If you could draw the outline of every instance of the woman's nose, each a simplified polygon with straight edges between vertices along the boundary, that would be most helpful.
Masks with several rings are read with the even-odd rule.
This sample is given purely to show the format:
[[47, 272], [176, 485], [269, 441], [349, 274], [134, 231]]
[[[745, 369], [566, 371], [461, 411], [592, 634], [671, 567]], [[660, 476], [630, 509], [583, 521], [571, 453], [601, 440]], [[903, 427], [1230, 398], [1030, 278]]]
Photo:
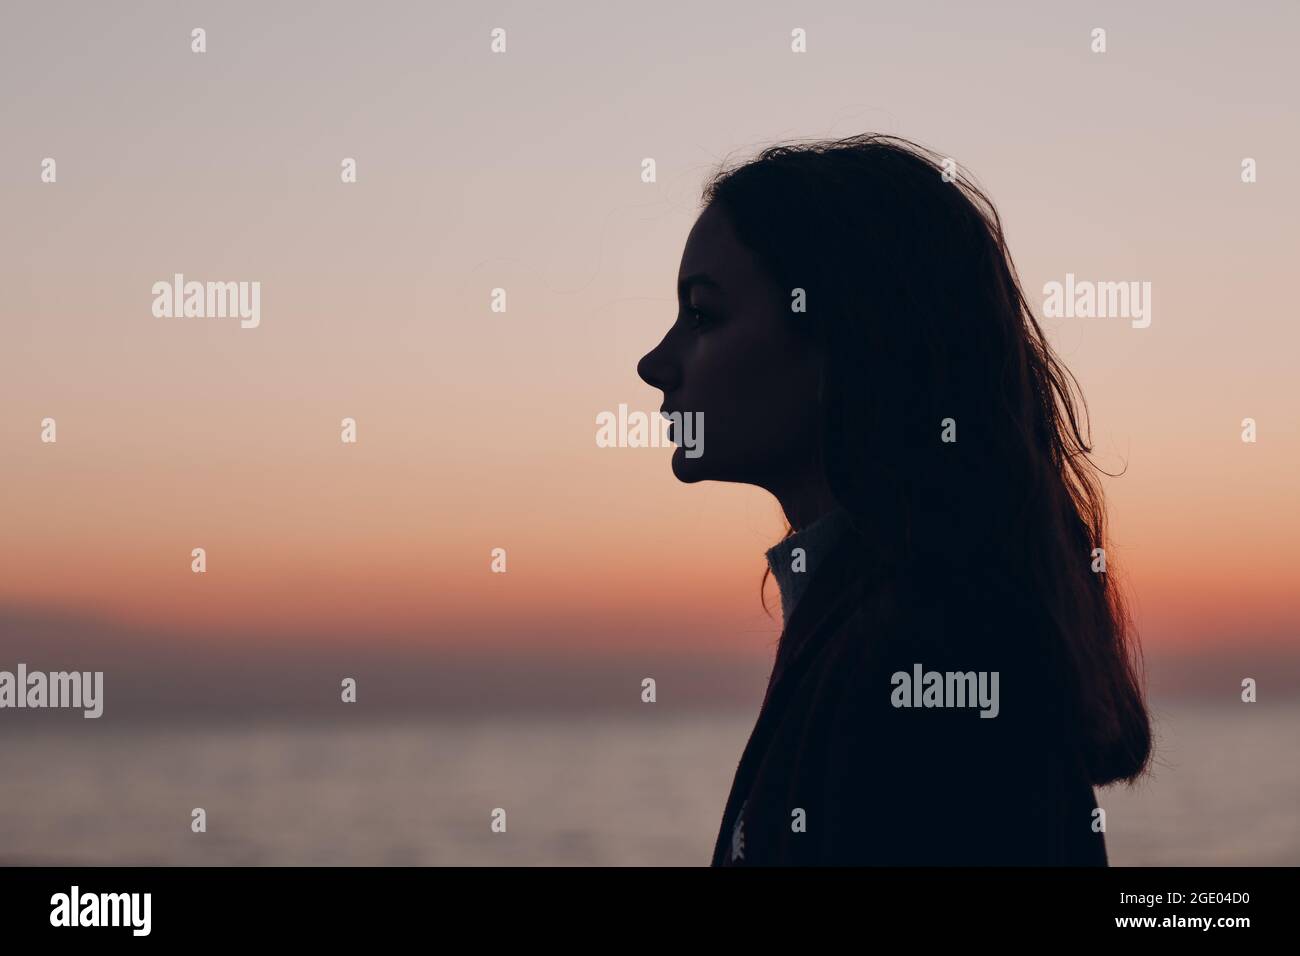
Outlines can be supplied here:
[[637, 366], [637, 373], [644, 381], [666, 393], [676, 388], [678, 381], [676, 365], [668, 354], [667, 337], [657, 346], [640, 359]]

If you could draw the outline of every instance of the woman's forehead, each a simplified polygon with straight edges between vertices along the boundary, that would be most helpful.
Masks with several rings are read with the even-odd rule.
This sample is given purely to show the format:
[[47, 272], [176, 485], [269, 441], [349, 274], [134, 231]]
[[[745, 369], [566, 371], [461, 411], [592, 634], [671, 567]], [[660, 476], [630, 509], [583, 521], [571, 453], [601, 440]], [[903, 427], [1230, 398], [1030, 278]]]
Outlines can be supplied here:
[[679, 269], [679, 292], [686, 293], [692, 284], [721, 291], [738, 283], [750, 282], [755, 278], [759, 270], [752, 254], [740, 241], [726, 216], [713, 204], [699, 216], [687, 237]]

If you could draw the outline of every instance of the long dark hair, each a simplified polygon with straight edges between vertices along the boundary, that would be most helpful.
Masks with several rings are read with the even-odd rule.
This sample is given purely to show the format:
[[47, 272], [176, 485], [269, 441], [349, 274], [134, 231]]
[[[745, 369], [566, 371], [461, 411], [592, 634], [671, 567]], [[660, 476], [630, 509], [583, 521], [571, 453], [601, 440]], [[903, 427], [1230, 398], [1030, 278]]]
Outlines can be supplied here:
[[806, 314], [792, 314], [823, 347], [821, 459], [827, 482], [881, 565], [995, 575], [1009, 592], [1028, 596], [1051, 633], [1049, 653], [1064, 682], [1071, 723], [1090, 777], [1098, 785], [1139, 776], [1150, 758], [1151, 734], [1138, 671], [1139, 653], [1130, 617], [1109, 561], [1105, 574], [1093, 571], [1094, 549], [1106, 547], [1106, 515], [1079, 385], [1048, 344], [1020, 285], [994, 205], [966, 174], [943, 156], [900, 137], [868, 134], [838, 140], [774, 145], [743, 164], [717, 171], [704, 188], [703, 203], [720, 205], [742, 241], [783, 289], [804, 289]]

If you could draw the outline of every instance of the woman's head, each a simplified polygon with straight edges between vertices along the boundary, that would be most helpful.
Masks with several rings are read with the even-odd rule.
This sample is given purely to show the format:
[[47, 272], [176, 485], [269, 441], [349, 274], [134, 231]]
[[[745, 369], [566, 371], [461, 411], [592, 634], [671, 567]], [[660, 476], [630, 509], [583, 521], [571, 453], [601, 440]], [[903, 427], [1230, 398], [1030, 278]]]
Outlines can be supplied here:
[[994, 206], [980, 190], [938, 155], [897, 137], [866, 135], [835, 141], [775, 146], [711, 179], [681, 261], [678, 320], [638, 367], [642, 378], [664, 391], [666, 410], [702, 414], [706, 440], [698, 459], [674, 452], [673, 469], [682, 481], [716, 479], [756, 484], [773, 492], [787, 509], [830, 501], [849, 511], [875, 565], [902, 573], [921, 568], [990, 577], [1037, 600], [1057, 633], [1050, 648], [1064, 675], [1093, 778], [1098, 783], [1136, 774], [1149, 756], [1149, 727], [1127, 645], [1129, 625], [1120, 595], [1106, 574], [1092, 572], [1093, 549], [1105, 546], [1105, 510], [1073, 394], [1077, 384], [1049, 347], [1020, 286]]

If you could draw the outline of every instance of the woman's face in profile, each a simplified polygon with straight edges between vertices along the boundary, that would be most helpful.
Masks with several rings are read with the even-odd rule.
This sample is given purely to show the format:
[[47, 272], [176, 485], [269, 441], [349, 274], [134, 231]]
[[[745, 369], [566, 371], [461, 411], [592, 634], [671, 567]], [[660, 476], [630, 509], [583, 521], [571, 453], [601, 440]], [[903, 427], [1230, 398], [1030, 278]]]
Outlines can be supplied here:
[[703, 417], [695, 437], [702, 451], [696, 458], [691, 456], [674, 424], [672, 468], [677, 479], [688, 483], [708, 479], [751, 483], [774, 491], [800, 479], [815, 461], [819, 360], [809, 336], [800, 336], [798, 325], [808, 314], [791, 310], [792, 290], [779, 288], [737, 237], [726, 214], [713, 203], [698, 218], [687, 239], [678, 273], [678, 317], [661, 342], [638, 362], [638, 374], [664, 394], [662, 412]]

